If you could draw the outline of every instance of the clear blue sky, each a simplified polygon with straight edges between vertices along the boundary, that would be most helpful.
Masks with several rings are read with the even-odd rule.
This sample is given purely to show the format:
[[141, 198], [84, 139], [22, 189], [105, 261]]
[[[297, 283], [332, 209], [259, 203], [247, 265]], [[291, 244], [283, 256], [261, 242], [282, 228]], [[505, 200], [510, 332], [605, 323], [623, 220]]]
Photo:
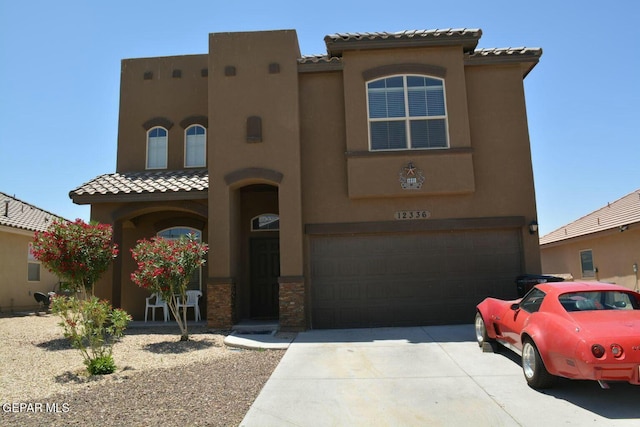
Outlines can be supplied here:
[[98, 175], [115, 171], [119, 92], [120, 60], [128, 58], [208, 53], [208, 33], [217, 32], [280, 29], [296, 29], [302, 54], [326, 53], [323, 36], [340, 32], [367, 32], [466, 27], [484, 30], [478, 47], [543, 47], [542, 60], [525, 80], [525, 88], [541, 236], [640, 188], [640, 144], [637, 125], [640, 121], [640, 62], [638, 29], [640, 2], [633, 0], [603, 2], [567, 0], [516, 2], [511, 0], [438, 2], [426, 0], [313, 2], [298, 0], [217, 1], [115, 0], [102, 2], [82, 0], [0, 0], [0, 190], [67, 218], [89, 219], [89, 207], [73, 205], [67, 192]]

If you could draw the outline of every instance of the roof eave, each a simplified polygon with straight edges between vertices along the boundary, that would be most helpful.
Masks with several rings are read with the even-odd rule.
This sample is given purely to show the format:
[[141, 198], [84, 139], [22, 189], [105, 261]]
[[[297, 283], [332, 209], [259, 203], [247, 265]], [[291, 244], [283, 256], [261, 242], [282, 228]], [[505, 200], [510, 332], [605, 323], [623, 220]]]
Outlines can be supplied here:
[[182, 200], [200, 200], [208, 198], [208, 190], [168, 192], [153, 192], [131, 193], [105, 194], [76, 194], [70, 191], [69, 196], [75, 204], [81, 205], [98, 203], [139, 202], [173, 201]]
[[345, 51], [385, 49], [394, 48], [432, 47], [451, 46], [461, 46], [465, 52], [471, 52], [476, 48], [481, 35], [481, 30], [474, 30], [460, 34], [443, 34], [420, 36], [422, 35], [411, 36], [390, 34], [381, 36], [369, 36], [365, 35], [357, 37], [352, 37], [340, 38], [328, 35], [324, 39], [329, 57], [340, 57]]
[[542, 49], [536, 49], [529, 52], [522, 54], [481, 55], [476, 54], [466, 55], [464, 63], [465, 66], [493, 65], [516, 64], [520, 64], [522, 72], [522, 77], [525, 78], [538, 63], [542, 54]]
[[[595, 238], [600, 238], [611, 235], [617, 235], [621, 233], [620, 226], [616, 225], [609, 228], [581, 234], [567, 236], [563, 238], [542, 242], [540, 243], [540, 247], [548, 248], [553, 247], [571, 242], [571, 243], [583, 240], [587, 240]], [[640, 222], [632, 222], [626, 225], [626, 230], [633, 228], [637, 229], [640, 228]]]

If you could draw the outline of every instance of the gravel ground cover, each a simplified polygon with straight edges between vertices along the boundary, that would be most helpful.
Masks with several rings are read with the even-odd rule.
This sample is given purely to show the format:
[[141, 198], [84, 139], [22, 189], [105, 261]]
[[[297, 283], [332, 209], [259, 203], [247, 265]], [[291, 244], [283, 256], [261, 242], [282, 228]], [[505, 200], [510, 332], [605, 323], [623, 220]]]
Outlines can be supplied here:
[[207, 330], [204, 326], [190, 328], [190, 342], [179, 342], [178, 325], [128, 328], [122, 340], [115, 344], [113, 354], [118, 369], [114, 374], [103, 376], [88, 376], [79, 351], [72, 348], [64, 337], [56, 316], [48, 314], [38, 316], [0, 317], [0, 426], [237, 426], [244, 416], [284, 354], [282, 350], [257, 351], [233, 349], [223, 345], [225, 332]]

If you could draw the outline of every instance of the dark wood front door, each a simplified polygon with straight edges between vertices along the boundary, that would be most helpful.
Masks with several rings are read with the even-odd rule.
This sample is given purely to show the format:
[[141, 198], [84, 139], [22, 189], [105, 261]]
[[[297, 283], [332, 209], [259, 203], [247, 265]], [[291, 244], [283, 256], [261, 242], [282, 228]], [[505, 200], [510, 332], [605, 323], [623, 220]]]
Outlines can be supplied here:
[[279, 311], [279, 289], [278, 278], [280, 274], [279, 265], [279, 238], [252, 238], [250, 244], [251, 270], [251, 318], [277, 318]]

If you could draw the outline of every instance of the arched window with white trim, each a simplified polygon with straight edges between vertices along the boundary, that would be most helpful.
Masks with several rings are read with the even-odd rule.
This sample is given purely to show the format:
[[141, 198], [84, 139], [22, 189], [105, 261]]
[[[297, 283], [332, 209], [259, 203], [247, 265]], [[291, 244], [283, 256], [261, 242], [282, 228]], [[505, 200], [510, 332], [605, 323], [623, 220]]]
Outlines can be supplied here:
[[152, 127], [147, 133], [147, 156], [146, 169], [167, 169], [168, 145], [168, 134], [166, 129], [162, 127]]
[[440, 78], [421, 75], [396, 75], [367, 82], [367, 102], [368, 110], [370, 151], [445, 148], [449, 147], [448, 138], [448, 131], [444, 80]]
[[203, 126], [197, 125], [189, 126], [185, 131], [185, 167], [206, 167], [206, 130]]
[[[202, 231], [189, 227], [184, 227], [180, 226], [178, 227], [173, 227], [165, 229], [157, 233], [157, 236], [170, 240], [177, 240], [190, 234], [193, 235], [198, 242], [202, 242]], [[194, 271], [186, 290], [202, 290], [202, 266]]]

